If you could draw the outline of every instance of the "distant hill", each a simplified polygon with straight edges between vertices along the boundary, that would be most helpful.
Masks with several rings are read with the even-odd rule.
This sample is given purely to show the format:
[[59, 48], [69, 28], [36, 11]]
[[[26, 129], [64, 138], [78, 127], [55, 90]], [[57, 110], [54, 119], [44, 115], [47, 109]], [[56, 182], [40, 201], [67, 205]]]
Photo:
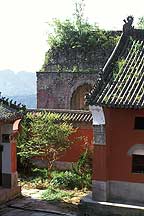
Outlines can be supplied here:
[[14, 100], [12, 101], [17, 101], [15, 102], [20, 103], [26, 105], [27, 108], [36, 108], [37, 107], [36, 102], [36, 94], [32, 94], [34, 95], [24, 95], [10, 96], [6, 96], [9, 98]]
[[23, 71], [16, 73], [14, 71], [8, 70], [2, 70], [4, 71], [0, 71], [0, 91], [2, 94], [2, 96], [5, 96], [11, 98], [19, 103], [25, 104], [28, 108], [35, 108], [36, 106], [36, 73]]

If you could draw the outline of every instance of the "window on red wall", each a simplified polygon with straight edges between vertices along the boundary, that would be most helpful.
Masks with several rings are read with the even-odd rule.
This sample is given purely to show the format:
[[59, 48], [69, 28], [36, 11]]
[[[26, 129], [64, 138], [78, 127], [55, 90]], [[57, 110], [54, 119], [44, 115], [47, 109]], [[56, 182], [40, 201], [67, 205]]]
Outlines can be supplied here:
[[144, 130], [144, 117], [135, 117], [135, 129], [137, 129]]
[[137, 173], [144, 173], [144, 155], [137, 155], [133, 154], [132, 157], [132, 172]]

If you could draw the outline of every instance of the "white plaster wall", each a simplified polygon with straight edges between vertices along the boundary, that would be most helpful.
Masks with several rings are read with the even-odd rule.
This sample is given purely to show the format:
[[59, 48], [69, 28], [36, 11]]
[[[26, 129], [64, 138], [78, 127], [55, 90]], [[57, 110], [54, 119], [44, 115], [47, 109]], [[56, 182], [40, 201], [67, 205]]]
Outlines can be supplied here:
[[92, 113], [93, 121], [93, 125], [105, 125], [105, 118], [104, 113], [102, 107], [98, 106], [89, 106], [89, 108]]
[[2, 173], [11, 173], [11, 145], [8, 143], [3, 143], [4, 148], [3, 146], [2, 159]]
[[[11, 173], [11, 144], [9, 143], [2, 143], [3, 147], [2, 158], [2, 173], [7, 173], [7, 174]], [[1, 131], [1, 135], [4, 134], [11, 134], [12, 130], [13, 124], [4, 124], [3, 126], [2, 124]]]

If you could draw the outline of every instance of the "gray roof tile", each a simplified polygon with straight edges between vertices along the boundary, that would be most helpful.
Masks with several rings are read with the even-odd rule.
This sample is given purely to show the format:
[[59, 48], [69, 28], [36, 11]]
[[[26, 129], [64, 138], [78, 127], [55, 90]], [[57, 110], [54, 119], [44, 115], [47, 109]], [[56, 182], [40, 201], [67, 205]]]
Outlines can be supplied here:
[[144, 108], [144, 30], [134, 29], [132, 27], [131, 31], [127, 32], [128, 33], [123, 32], [119, 42], [116, 47], [105, 66], [103, 70], [103, 74], [94, 88], [91, 92], [87, 97], [87, 103], [93, 105], [98, 105], [110, 107], [121, 108], [130, 108], [139, 109]]
[[17, 105], [15, 101], [13, 104], [12, 99], [10, 102], [9, 99], [4, 97], [0, 97], [0, 121], [13, 121], [19, 118], [21, 118], [25, 110], [26, 109], [24, 105], [20, 106], [22, 105], [20, 104]]
[[32, 112], [32, 113], [44, 111], [50, 113], [54, 113], [59, 114], [60, 118], [61, 119], [66, 118], [68, 121], [73, 122], [92, 122], [92, 115], [90, 111], [79, 110], [75, 110], [59, 109], [28, 109], [27, 112]]

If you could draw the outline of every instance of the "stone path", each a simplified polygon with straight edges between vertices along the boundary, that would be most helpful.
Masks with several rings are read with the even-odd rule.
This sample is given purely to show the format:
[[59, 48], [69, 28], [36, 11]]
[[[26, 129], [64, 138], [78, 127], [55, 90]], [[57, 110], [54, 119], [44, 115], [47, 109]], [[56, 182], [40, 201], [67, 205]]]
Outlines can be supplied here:
[[[47, 207], [42, 208], [44, 207], [41, 205], [36, 206], [32, 204], [30, 206], [29, 201], [30, 200], [24, 199], [18, 199], [3, 205], [0, 205], [0, 216], [76, 216], [76, 214], [63, 212], [61, 211], [57, 211], [48, 207], [50, 206], [48, 204]], [[29, 205], [26, 206], [26, 204], [27, 204]], [[24, 204], [25, 203], [25, 206]]]
[[76, 213], [64, 210], [65, 209], [62, 209], [56, 205], [49, 204], [49, 203], [45, 201], [41, 201], [37, 199], [32, 199], [27, 197], [23, 197], [9, 202], [3, 205], [0, 205], [0, 216], [76, 216]]
[[30, 190], [23, 190], [22, 193], [24, 196], [11, 201], [3, 205], [0, 205], [0, 216], [76, 216], [76, 212], [70, 211], [72, 210], [64, 207], [66, 206], [62, 203], [58, 204], [51, 203], [40, 199], [42, 191], [34, 189]]
[[0, 209], [0, 216], [65, 216], [63, 215], [67, 216], [65, 214], [53, 213], [51, 213], [39, 211], [21, 209], [13, 208], [5, 206], [4, 205], [2, 209]]

